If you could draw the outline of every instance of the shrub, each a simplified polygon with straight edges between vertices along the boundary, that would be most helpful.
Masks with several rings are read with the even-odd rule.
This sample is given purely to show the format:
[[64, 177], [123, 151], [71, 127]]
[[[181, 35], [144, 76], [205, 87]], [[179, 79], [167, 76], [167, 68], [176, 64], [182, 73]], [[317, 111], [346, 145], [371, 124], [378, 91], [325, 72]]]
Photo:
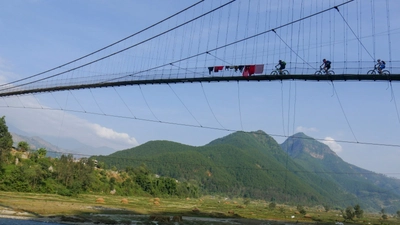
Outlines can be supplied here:
[[276, 204], [275, 202], [271, 202], [269, 205], [269, 209], [273, 210], [274, 208], [275, 210]]

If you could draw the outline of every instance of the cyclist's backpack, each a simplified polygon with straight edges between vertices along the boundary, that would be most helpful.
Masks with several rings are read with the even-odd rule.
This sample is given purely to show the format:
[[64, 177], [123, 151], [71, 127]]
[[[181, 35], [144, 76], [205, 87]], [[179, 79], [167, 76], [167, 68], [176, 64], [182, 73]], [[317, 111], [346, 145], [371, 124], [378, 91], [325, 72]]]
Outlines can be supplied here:
[[382, 60], [382, 63], [385, 65], [386, 64], [385, 61]]
[[284, 66], [286, 66], [286, 62], [284, 61], [283, 61], [280, 63]]
[[329, 65], [332, 63], [330, 61], [326, 61], [326, 64]]

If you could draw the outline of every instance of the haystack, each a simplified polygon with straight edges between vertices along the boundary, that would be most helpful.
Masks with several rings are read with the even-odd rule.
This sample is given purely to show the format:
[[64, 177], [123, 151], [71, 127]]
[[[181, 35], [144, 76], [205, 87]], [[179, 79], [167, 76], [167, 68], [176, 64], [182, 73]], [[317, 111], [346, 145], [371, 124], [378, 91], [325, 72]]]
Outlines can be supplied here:
[[105, 203], [105, 200], [102, 198], [97, 198], [96, 201], [96, 203]]
[[194, 213], [200, 213], [200, 210], [196, 207], [191, 211]]

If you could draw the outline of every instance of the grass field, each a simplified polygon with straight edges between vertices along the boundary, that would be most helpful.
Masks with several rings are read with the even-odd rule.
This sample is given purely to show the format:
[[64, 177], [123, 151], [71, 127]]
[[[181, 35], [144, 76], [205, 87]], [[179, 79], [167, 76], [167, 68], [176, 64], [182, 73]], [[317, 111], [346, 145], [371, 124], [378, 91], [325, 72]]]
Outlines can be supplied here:
[[[166, 217], [182, 216], [184, 220], [180, 224], [263, 224], [305, 223], [334, 224], [338, 221], [343, 222], [340, 211], [336, 210], [325, 212], [322, 206], [304, 209], [308, 212], [304, 216], [297, 211], [296, 206], [277, 205], [273, 210], [269, 208], [269, 202], [261, 201], [243, 201], [243, 199], [228, 199], [220, 197], [208, 196], [196, 199], [160, 198], [131, 196], [127, 197], [107, 195], [84, 194], [76, 197], [67, 197], [49, 194], [22, 193], [12, 192], [0, 192], [0, 214], [14, 216], [22, 215], [29, 216], [43, 220], [54, 220], [74, 223], [87, 222], [110, 224], [153, 224], [152, 220], [164, 221]], [[364, 218], [347, 221], [345, 223], [364, 224], [400, 224], [400, 220], [389, 214], [388, 219], [383, 220], [379, 214], [365, 214]]]

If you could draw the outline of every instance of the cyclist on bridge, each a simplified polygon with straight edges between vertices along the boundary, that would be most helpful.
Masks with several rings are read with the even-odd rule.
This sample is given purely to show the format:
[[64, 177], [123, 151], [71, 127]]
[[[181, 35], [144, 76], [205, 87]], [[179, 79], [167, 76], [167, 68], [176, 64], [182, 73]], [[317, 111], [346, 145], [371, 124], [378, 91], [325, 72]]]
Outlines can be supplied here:
[[377, 63], [375, 66], [378, 70], [379, 74], [381, 74], [383, 69], [384, 69], [386, 64], [385, 61], [379, 59], [378, 58]]
[[282, 72], [285, 68], [286, 64], [286, 62], [282, 60], [279, 60], [278, 64], [274, 67], [277, 67], [279, 65], [280, 66], [278, 70], [279, 70], [279, 73], [282, 74]]
[[324, 72], [328, 74], [328, 71], [331, 67], [331, 62], [329, 60], [323, 59], [323, 62], [320, 67], [322, 68], [322, 66], [324, 66], [323, 69], [326, 71]]

